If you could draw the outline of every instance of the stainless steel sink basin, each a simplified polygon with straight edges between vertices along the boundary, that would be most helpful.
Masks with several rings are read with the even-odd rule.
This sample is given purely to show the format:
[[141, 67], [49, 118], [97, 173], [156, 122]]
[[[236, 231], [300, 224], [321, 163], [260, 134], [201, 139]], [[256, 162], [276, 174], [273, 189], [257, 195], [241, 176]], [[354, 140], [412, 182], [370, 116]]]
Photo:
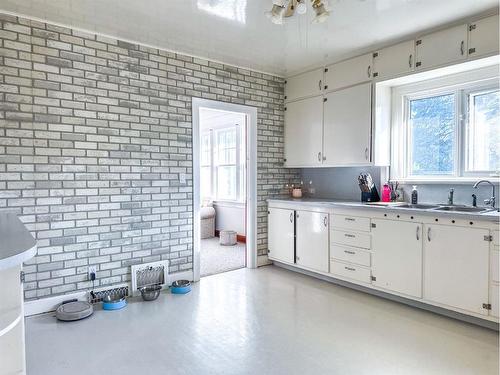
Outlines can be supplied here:
[[443, 207], [438, 207], [433, 210], [438, 211], [446, 211], [455, 212], [474, 213], [478, 213], [487, 212], [491, 210], [492, 209], [478, 207], [460, 206], [441, 206]]
[[436, 209], [440, 207], [439, 205], [425, 204], [402, 204], [400, 205], [395, 206], [392, 208], [401, 208], [420, 209]]

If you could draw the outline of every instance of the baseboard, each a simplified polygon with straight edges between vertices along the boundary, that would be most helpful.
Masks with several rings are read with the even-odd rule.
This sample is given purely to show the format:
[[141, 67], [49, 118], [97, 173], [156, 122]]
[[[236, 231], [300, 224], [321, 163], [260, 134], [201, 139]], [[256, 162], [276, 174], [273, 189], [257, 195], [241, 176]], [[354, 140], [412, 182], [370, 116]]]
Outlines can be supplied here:
[[[57, 308], [63, 301], [73, 299], [84, 301], [88, 300], [88, 291], [81, 291], [72, 293], [34, 300], [24, 302], [24, 316], [26, 317], [55, 311]], [[188, 280], [193, 281], [193, 271], [191, 270], [168, 274], [168, 285], [177, 280]], [[96, 290], [100, 290], [127, 285], [131, 286], [127, 284], [117, 284], [115, 285], [107, 285], [100, 288], [96, 288]]]
[[[237, 242], [244, 243], [246, 243], [246, 236], [244, 235], [237, 234]], [[220, 237], [220, 230], [215, 230], [215, 237]]]
[[257, 267], [265, 266], [273, 264], [272, 263], [269, 259], [267, 255], [259, 255], [257, 258]]

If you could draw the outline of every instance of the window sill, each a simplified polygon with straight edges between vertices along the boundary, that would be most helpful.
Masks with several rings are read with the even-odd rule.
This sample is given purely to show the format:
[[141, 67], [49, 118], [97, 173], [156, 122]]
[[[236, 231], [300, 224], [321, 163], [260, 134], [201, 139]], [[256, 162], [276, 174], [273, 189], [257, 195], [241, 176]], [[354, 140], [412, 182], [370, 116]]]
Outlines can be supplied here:
[[450, 178], [439, 178], [433, 179], [425, 178], [421, 179], [413, 178], [391, 178], [389, 182], [397, 182], [401, 184], [424, 184], [422, 185], [431, 184], [458, 184], [456, 185], [465, 184], [472, 184], [480, 180], [487, 180], [497, 184], [500, 183], [500, 176], [479, 176], [477, 177], [472, 177]]
[[238, 201], [222, 200], [214, 200], [213, 203], [214, 206], [225, 207], [231, 207], [244, 208], [245, 206], [245, 202]]

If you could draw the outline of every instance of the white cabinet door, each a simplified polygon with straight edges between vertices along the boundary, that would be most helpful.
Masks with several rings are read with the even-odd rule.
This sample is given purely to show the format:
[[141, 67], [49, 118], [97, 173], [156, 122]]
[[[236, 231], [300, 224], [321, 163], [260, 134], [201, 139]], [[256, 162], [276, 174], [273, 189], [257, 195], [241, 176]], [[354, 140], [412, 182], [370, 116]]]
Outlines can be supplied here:
[[323, 108], [323, 97], [319, 96], [293, 102], [286, 105], [285, 116], [285, 165], [288, 167], [296, 167], [317, 166], [322, 164]]
[[415, 40], [410, 40], [380, 50], [374, 53], [373, 65], [374, 65], [373, 71], [374, 69], [373, 77], [379, 79], [390, 78], [414, 71], [415, 57]]
[[304, 211], [297, 211], [296, 238], [296, 263], [301, 266], [314, 270], [328, 272], [329, 264], [329, 248], [328, 213]]
[[288, 78], [287, 78], [285, 86], [285, 101], [291, 101], [312, 96], [321, 95], [323, 88], [323, 79], [324, 69], [323, 68], [312, 71]]
[[294, 263], [295, 257], [294, 244], [294, 228], [295, 214], [294, 210], [274, 208], [269, 207], [268, 210], [268, 256], [270, 259], [289, 263]]
[[467, 59], [467, 38], [468, 30], [467, 25], [460, 25], [430, 34], [423, 36], [416, 41], [416, 54], [417, 56], [416, 69], [426, 69], [432, 67], [446, 65], [450, 63], [461, 61]]
[[480, 56], [498, 53], [499, 49], [499, 15], [493, 16], [481, 19], [469, 25], [469, 40], [468, 47], [469, 57], [475, 58]]
[[499, 299], [500, 289], [498, 284], [491, 284], [490, 287], [490, 300], [491, 308], [490, 315], [498, 318], [499, 316]]
[[371, 83], [366, 83], [326, 94], [326, 101], [324, 105], [324, 165], [333, 166], [368, 165], [370, 161], [371, 121]]
[[373, 284], [379, 287], [392, 291], [419, 298], [422, 298], [422, 229], [423, 225], [420, 223], [397, 221], [378, 219], [373, 219], [372, 222], [376, 226], [372, 228], [372, 274], [375, 278]]
[[330, 91], [368, 81], [372, 80], [372, 62], [373, 60], [372, 53], [370, 53], [334, 64], [328, 66], [325, 70], [325, 90]]
[[487, 315], [488, 311], [483, 308], [483, 304], [487, 303], [488, 298], [489, 241], [485, 241], [485, 236], [489, 236], [489, 230], [477, 228], [467, 228], [443, 225], [424, 225], [424, 299], [475, 313]]

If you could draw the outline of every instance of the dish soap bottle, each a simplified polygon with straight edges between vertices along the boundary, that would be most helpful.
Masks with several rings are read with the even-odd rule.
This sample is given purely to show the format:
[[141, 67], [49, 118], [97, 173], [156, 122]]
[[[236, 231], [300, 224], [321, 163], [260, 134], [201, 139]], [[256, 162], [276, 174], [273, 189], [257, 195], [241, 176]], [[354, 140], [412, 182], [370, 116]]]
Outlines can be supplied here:
[[411, 204], [418, 204], [418, 194], [417, 187], [418, 186], [414, 185], [413, 186], [411, 197]]
[[383, 186], [382, 197], [382, 201], [385, 202], [390, 202], [391, 200], [391, 191], [390, 187], [388, 183], [385, 183]]

